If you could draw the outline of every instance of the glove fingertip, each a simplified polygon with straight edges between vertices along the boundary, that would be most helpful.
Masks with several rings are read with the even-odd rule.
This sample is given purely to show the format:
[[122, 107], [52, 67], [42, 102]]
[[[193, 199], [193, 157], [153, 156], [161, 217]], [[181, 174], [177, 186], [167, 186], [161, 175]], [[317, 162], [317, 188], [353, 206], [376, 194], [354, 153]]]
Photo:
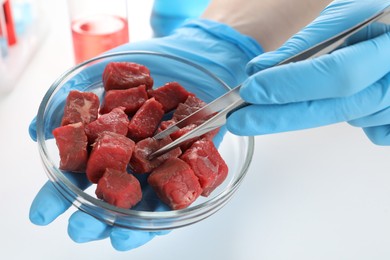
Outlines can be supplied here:
[[34, 117], [29, 126], [29, 134], [31, 138], [33, 141], [37, 141], [36, 125], [36, 117]]
[[113, 247], [114, 248], [119, 251], [128, 251], [139, 247], [145, 244], [150, 241], [156, 236], [156, 232], [148, 232], [142, 231], [128, 230], [120, 228], [115, 228], [114, 226], [113, 230], [110, 235], [111, 243]]
[[213, 142], [215, 146], [216, 147], [218, 148], [223, 140], [225, 135], [227, 131], [226, 127], [225, 126], [221, 126], [218, 132], [213, 138]]
[[158, 231], [154, 233], [159, 236], [160, 236], [169, 234], [171, 231], [172, 230], [161, 230], [163, 231]]
[[262, 59], [268, 55], [269, 54], [265, 54], [258, 56], [253, 59], [246, 64], [245, 70], [246, 72], [249, 76], [254, 74], [271, 66], [272, 66], [272, 63], [264, 62], [266, 61]]
[[252, 75], [258, 72], [274, 66], [279, 63], [291, 56], [293, 55], [288, 52], [286, 52], [282, 50], [276, 50], [278, 51], [273, 51], [262, 54], [254, 58], [246, 64], [246, 72], [248, 75]]
[[29, 217], [30, 222], [36, 225], [43, 226], [48, 225], [53, 220], [48, 220], [45, 216], [45, 214], [43, 214], [40, 212], [34, 209], [30, 208]]
[[47, 182], [41, 189], [36, 196], [33, 201], [30, 208], [29, 214], [29, 218], [32, 223], [38, 225], [48, 225], [69, 208], [70, 204], [69, 202], [65, 201], [55, 189], [52, 183]]
[[241, 136], [245, 135], [243, 132], [242, 121], [241, 123], [239, 112], [237, 111], [233, 113], [227, 118], [226, 125], [226, 127], [228, 131], [235, 135]]
[[376, 145], [385, 146], [389, 146], [390, 144], [390, 125], [385, 125], [381, 126], [369, 127], [363, 128], [363, 129], [365, 133], [370, 140], [370, 141]]
[[68, 223], [68, 235], [74, 242], [79, 243], [84, 243], [92, 241], [104, 239], [108, 237], [110, 233], [111, 229], [108, 225], [81, 211], [77, 211], [70, 216]]

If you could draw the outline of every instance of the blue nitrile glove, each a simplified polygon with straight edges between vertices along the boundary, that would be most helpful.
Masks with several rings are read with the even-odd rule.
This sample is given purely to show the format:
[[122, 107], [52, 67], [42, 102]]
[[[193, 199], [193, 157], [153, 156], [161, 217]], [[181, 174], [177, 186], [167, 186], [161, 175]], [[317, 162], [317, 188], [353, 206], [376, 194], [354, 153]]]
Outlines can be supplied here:
[[159, 37], [166, 36], [170, 34], [177, 28], [180, 26], [188, 19], [200, 17], [203, 12], [211, 0], [181, 1], [183, 0], [154, 0], [150, 19], [150, 23], [154, 33], [154, 36]]
[[[245, 64], [262, 52], [261, 47], [253, 40], [224, 25], [206, 20], [194, 20], [178, 30], [171, 36], [123, 45], [113, 51], [130, 51], [130, 50], [159, 52], [169, 54], [183, 58], [199, 64], [214, 73], [230, 86], [235, 86], [244, 80], [247, 76], [245, 70]], [[157, 235], [162, 233], [134, 231], [116, 227], [111, 227], [80, 211], [76, 211], [69, 219], [68, 234], [75, 242], [86, 242], [103, 239], [109, 237], [114, 248], [121, 251], [128, 250], [143, 245]], [[30, 211], [30, 221], [38, 225], [46, 225], [52, 222], [72, 205], [62, 198], [51, 183], [47, 182], [39, 192], [32, 204]], [[66, 97], [65, 93], [57, 94], [55, 102], [59, 107], [63, 107], [63, 103]], [[31, 123], [29, 131], [32, 139], [36, 141], [36, 128], [35, 119]], [[82, 189], [89, 185], [85, 181], [72, 178], [72, 182]], [[52, 109], [53, 117], [52, 126], [58, 125], [58, 115], [60, 109]], [[79, 75], [78, 79], [87, 80], [88, 74]], [[51, 129], [46, 129], [47, 138], [51, 137]]]
[[390, 31], [388, 26], [373, 26], [357, 37], [348, 46], [318, 58], [289, 64], [277, 67], [271, 67], [279, 62], [345, 30], [371, 16], [390, 5], [390, 0], [357, 1], [334, 1], [325, 9], [317, 19], [290, 39], [281, 47], [275, 51], [263, 54], [253, 59], [247, 66], [247, 72], [252, 76], [242, 84], [240, 95], [248, 102], [254, 104], [232, 113], [227, 122], [227, 127], [231, 132], [241, 135], [258, 135], [316, 127], [344, 121], [349, 121], [352, 125], [363, 127], [365, 132], [374, 143], [384, 145], [390, 145], [390, 73]]

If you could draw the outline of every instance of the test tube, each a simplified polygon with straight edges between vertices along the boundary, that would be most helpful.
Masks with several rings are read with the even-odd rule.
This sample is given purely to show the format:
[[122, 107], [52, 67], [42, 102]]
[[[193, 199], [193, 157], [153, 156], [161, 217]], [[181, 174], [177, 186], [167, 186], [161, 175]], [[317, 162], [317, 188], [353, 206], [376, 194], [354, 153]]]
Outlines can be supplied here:
[[[7, 32], [5, 26], [4, 9], [2, 8], [0, 8], [0, 57], [2, 58], [6, 58], [4, 57], [8, 56], [8, 49], [7, 36]], [[0, 2], [2, 6], [2, 1], [0, 1]]]
[[9, 0], [5, 0], [3, 4], [3, 8], [5, 21], [5, 26], [7, 30], [7, 37], [8, 45], [10, 46], [15, 45], [17, 41], [15, 28], [14, 23], [13, 14], [11, 6], [11, 1]]
[[96, 56], [115, 47], [128, 42], [129, 40], [127, 5], [127, 0], [67, 0], [68, 5], [71, 25], [71, 27], [74, 53], [76, 64]]

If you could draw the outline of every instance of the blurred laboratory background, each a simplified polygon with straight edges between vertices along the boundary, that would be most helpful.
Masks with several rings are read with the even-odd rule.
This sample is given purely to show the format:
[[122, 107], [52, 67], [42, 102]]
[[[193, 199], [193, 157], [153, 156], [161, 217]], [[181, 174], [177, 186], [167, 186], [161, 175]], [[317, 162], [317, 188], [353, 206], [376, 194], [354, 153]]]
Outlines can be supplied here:
[[[48, 226], [36, 226], [30, 222], [28, 217], [30, 204], [41, 187], [48, 179], [42, 168], [36, 143], [31, 140], [28, 133], [28, 126], [35, 115], [44, 94], [57, 77], [76, 63], [89, 57], [75, 54], [71, 26], [73, 9], [70, 4], [84, 1], [48, 0], [1, 0], [0, 21], [0, 141], [1, 164], [0, 205], [0, 259], [65, 259], [130, 259], [134, 260], [169, 259], [281, 260], [370, 259], [381, 260], [390, 259], [390, 191], [389, 148], [373, 145], [360, 130], [343, 123], [315, 129], [256, 137], [254, 160], [242, 185], [230, 202], [214, 215], [194, 225], [175, 230], [164, 236], [157, 237], [142, 247], [126, 252], [119, 252], [112, 248], [109, 239], [81, 244], [74, 243], [67, 235], [68, 217], [76, 210], [72, 208]], [[127, 41], [134, 42], [168, 34], [187, 17], [197, 17], [208, 1], [179, 1], [127, 0], [127, 10], [121, 21], [127, 24], [126, 31], [120, 32], [117, 44]], [[173, 15], [180, 2], [185, 3], [180, 11], [183, 16]], [[85, 25], [79, 24], [77, 28], [86, 29]], [[195, 3], [200, 8], [190, 7]]]

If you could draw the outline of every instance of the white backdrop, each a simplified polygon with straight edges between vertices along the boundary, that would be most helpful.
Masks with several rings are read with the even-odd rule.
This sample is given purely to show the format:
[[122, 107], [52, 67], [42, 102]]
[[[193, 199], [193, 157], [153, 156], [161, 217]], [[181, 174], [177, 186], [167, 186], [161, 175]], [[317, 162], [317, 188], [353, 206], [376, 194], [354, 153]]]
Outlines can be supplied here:
[[[129, 252], [117, 252], [111, 246], [109, 240], [80, 244], [74, 243], [67, 235], [67, 219], [73, 209], [62, 216], [49, 226], [41, 227], [30, 224], [28, 214], [30, 203], [47, 178], [42, 169], [36, 144], [29, 139], [27, 128], [46, 90], [58, 75], [71, 66], [73, 62], [65, 0], [55, 1], [44, 0], [48, 9], [51, 29], [46, 39], [11, 93], [0, 98], [0, 141], [1, 163], [0, 204], [2, 209], [0, 215], [0, 259], [133, 259], [185, 259], [189, 260], [212, 259], [239, 260], [243, 259], [302, 260], [325, 259], [384, 260], [390, 259], [390, 196], [389, 147], [381, 147], [371, 144], [359, 129], [342, 124], [310, 130], [257, 137], [253, 163], [242, 186], [227, 206], [211, 217], [190, 227], [179, 229], [165, 236], [159, 237], [142, 247]], [[130, 37], [134, 41], [150, 37], [150, 29], [148, 23], [151, 1], [130, 1]]]

